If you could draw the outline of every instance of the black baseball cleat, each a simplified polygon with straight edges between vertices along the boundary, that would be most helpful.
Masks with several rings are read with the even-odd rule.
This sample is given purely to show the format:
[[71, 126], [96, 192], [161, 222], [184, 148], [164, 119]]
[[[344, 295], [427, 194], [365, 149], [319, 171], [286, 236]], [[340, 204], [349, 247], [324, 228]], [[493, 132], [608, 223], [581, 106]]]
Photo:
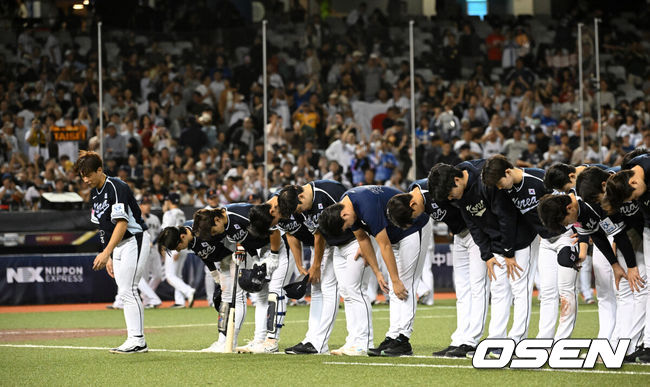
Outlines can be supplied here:
[[148, 352], [148, 348], [146, 343], [143, 339], [137, 340], [139, 339], [129, 338], [123, 344], [118, 347], [109, 350], [110, 353], [119, 354], [125, 354], [144, 353]]
[[466, 344], [462, 344], [462, 345], [453, 350], [449, 351], [444, 355], [447, 357], [462, 358], [466, 358], [468, 353], [472, 351], [475, 351], [475, 347]]
[[441, 357], [445, 357], [448, 351], [449, 352], [454, 350], [459, 347], [455, 346], [451, 346], [451, 345], [446, 348], [440, 351], [435, 352], [434, 351], [432, 355], [434, 356]]
[[643, 348], [640, 353], [637, 355], [636, 360], [637, 363], [650, 363], [650, 348]]
[[369, 349], [367, 352], [368, 356], [374, 357], [377, 356], [381, 356], [383, 351], [387, 349], [393, 345], [395, 341], [396, 340], [389, 337], [386, 337], [378, 347]]
[[313, 354], [317, 354], [318, 352], [311, 343], [307, 342], [309, 343], [300, 343], [292, 347], [287, 348], [285, 349], [285, 353], [289, 354], [302, 355]]
[[382, 351], [382, 355], [391, 357], [408, 356], [413, 355], [412, 347], [409, 341], [409, 338], [401, 334], [394, 340], [392, 345], [388, 348]]
[[624, 363], [636, 363], [636, 358], [644, 353], [644, 348], [643, 343], [641, 346], [637, 347], [635, 351], [632, 353], [624, 357]]

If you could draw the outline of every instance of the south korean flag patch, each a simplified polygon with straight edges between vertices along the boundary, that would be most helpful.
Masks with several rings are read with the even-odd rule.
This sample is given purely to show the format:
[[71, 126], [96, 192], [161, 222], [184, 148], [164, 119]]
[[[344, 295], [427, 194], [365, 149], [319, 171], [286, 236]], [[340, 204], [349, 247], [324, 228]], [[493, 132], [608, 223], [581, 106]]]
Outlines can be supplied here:
[[530, 195], [535, 195], [536, 193], [534, 188], [529, 188], [528, 192], [529, 192]]
[[322, 203], [318, 203], [318, 209], [321, 210], [323, 209], [323, 204]]

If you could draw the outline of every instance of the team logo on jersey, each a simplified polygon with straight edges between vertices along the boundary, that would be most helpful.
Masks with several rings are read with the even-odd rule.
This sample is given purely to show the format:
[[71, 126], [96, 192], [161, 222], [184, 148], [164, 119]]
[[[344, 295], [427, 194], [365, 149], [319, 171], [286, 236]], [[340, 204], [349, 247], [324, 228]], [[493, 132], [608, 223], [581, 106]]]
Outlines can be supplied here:
[[517, 208], [521, 211], [528, 210], [537, 206], [538, 205], [538, 201], [536, 197], [527, 197], [529, 198], [525, 198], [519, 199], [513, 198], [513, 202]]
[[93, 212], [96, 219], [100, 219], [103, 215], [105, 211], [109, 208], [109, 203], [105, 200], [104, 202], [100, 203], [93, 203]]
[[637, 213], [639, 209], [638, 203], [634, 202], [627, 202], [622, 205], [620, 209], [620, 213], [624, 216], [628, 217], [633, 215]]
[[234, 224], [234, 227], [236, 230], [240, 230], [241, 228], [238, 224]]
[[433, 220], [438, 222], [443, 221], [447, 213], [447, 211], [440, 208], [439, 207], [436, 203], [432, 203], [431, 205], [432, 209], [430, 216]]
[[536, 193], [535, 194], [535, 189], [533, 188], [529, 188], [528, 192], [529, 192], [530, 195], [535, 195]]
[[367, 187], [368, 190], [375, 194], [380, 194], [383, 192], [383, 188], [380, 186], [371, 186]]
[[194, 252], [202, 259], [206, 260], [209, 256], [211, 254], [215, 251], [215, 247], [206, 242], [202, 242], [201, 245], [202, 249], [199, 251]]
[[479, 202], [474, 205], [469, 205], [465, 207], [467, 211], [468, 211], [470, 215], [480, 217], [485, 213], [486, 209], [486, 207], [482, 199], [480, 202]]
[[320, 213], [316, 213], [318, 214], [314, 214], [306, 216], [305, 217], [303, 224], [307, 227], [310, 232], [315, 232], [318, 227], [318, 220], [320, 216]]

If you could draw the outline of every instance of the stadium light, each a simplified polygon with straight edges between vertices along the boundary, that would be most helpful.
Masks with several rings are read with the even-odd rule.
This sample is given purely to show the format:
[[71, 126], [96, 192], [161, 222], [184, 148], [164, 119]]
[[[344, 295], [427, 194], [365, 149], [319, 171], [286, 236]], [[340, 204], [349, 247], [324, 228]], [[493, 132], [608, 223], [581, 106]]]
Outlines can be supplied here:
[[72, 6], [72, 8], [76, 10], [80, 10], [84, 9], [84, 5], [83, 4], [77, 3]]
[[83, 3], [84, 6], [88, 6], [89, 4], [89, 0], [84, 0]]

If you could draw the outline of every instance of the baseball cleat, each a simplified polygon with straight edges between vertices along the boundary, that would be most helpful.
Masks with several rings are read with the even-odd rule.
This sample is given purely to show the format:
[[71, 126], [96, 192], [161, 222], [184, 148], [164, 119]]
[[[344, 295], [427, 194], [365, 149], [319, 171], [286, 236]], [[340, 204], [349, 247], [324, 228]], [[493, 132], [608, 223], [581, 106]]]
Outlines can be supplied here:
[[374, 357], [375, 356], [381, 356], [383, 350], [387, 349], [392, 345], [394, 344], [395, 340], [395, 339], [388, 337], [386, 337], [378, 347], [374, 348], [368, 350], [368, 356]]
[[156, 308], [160, 307], [161, 304], [147, 304], [143, 307], [146, 309], [156, 309]]
[[643, 344], [639, 347], [637, 347], [635, 351], [630, 354], [625, 356], [624, 359], [624, 363], [635, 363], [638, 356], [639, 356], [644, 353], [644, 348]]
[[250, 351], [250, 353], [261, 354], [268, 353], [274, 353], [278, 352], [278, 343], [277, 339], [273, 339], [267, 338], [265, 341], [261, 342], [257, 345], [253, 346]]
[[471, 351], [475, 351], [476, 348], [466, 344], [462, 344], [462, 345], [458, 347], [453, 350], [448, 351], [445, 355], [446, 357], [465, 358], [466, 358], [468, 353]]
[[318, 354], [318, 352], [315, 348], [311, 343], [307, 342], [308, 343], [300, 343], [292, 347], [285, 349], [285, 353], [289, 354], [302, 355], [314, 354]]
[[332, 351], [331, 350], [331, 354], [337, 356], [366, 356], [368, 352], [364, 349], [360, 347], [354, 346], [344, 346], [340, 348]]
[[393, 342], [389, 347], [382, 351], [382, 355], [391, 357], [408, 356], [413, 355], [412, 348], [408, 338], [401, 333]]
[[636, 360], [637, 363], [650, 363], [650, 348], [645, 348], [637, 355]]
[[194, 289], [192, 289], [189, 294], [188, 299], [187, 297], [188, 304], [188, 308], [192, 308], [194, 304], [195, 298], [195, 294], [196, 290]]
[[226, 353], [225, 348], [225, 341], [222, 341], [218, 340], [213, 343], [207, 348], [201, 350], [201, 352], [216, 353]]
[[497, 349], [493, 349], [488, 352], [487, 355], [490, 359], [500, 359], [502, 353], [502, 349], [498, 348]]
[[110, 353], [119, 354], [145, 353], [149, 351], [146, 343], [143, 338], [137, 339], [139, 338], [128, 338], [123, 344], [118, 347], [109, 350]]
[[235, 348], [235, 352], [240, 353], [252, 353], [252, 350], [257, 346], [261, 345], [264, 342], [261, 340], [250, 340], [246, 345], [237, 347]]
[[181, 304], [174, 304], [169, 307], [171, 309], [180, 309], [185, 308], [185, 306]]
[[445, 357], [447, 353], [448, 352], [449, 352], [459, 347], [455, 346], [451, 346], [451, 345], [446, 348], [440, 351], [435, 352], [434, 351], [432, 355], [434, 356], [441, 357]]

